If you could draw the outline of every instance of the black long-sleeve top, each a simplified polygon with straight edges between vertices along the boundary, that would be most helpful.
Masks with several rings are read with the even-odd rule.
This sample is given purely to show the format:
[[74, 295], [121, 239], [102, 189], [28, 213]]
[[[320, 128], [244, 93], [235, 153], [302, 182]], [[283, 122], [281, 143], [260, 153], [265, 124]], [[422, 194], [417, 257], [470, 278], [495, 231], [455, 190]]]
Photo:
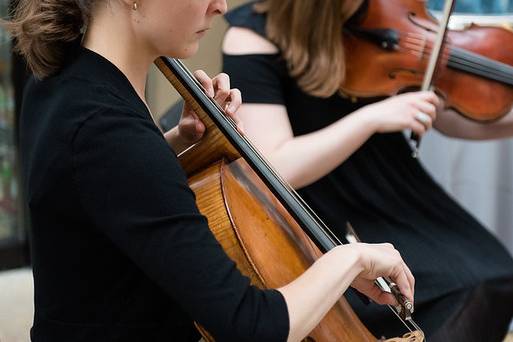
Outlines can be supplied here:
[[204, 325], [219, 341], [283, 341], [288, 335], [288, 312], [283, 296], [276, 290], [261, 290], [252, 286], [227, 256], [208, 228], [207, 221], [198, 211], [193, 193], [175, 155], [152, 120], [149, 112], [125, 76], [113, 64], [90, 50], [80, 48], [76, 56], [56, 75], [41, 81], [31, 81], [26, 89], [21, 121], [21, 147], [24, 182], [33, 228], [32, 243], [35, 290], [35, 314], [31, 337], [33, 341], [71, 342], [76, 341], [187, 341], [199, 339], [192, 320]]

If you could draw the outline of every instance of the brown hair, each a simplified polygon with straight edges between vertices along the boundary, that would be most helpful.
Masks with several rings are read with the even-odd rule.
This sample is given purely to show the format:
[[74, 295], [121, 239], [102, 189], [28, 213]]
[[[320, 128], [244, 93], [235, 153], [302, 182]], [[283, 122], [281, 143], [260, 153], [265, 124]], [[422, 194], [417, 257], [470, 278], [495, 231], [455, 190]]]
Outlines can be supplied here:
[[2, 23], [13, 36], [16, 42], [15, 49], [24, 56], [30, 68], [36, 77], [43, 78], [52, 74], [61, 68], [72, 44], [78, 39], [84, 26], [87, 25], [92, 5], [96, 0], [19, 0], [18, 4], [11, 19]]
[[328, 97], [334, 94], [339, 88], [345, 76], [344, 51], [342, 41], [342, 26], [361, 5], [364, 0], [266, 0], [255, 4], [256, 11], [267, 13], [267, 25], [266, 30], [269, 39], [279, 47], [287, 63], [290, 75], [297, 79], [299, 85], [302, 90], [312, 95], [322, 97]]

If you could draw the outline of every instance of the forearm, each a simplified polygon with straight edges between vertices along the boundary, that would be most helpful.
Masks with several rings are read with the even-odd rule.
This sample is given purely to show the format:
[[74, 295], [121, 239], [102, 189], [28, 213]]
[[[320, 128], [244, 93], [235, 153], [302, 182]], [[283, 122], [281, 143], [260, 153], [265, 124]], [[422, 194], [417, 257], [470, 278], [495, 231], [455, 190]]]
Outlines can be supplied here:
[[505, 138], [513, 136], [513, 112], [511, 112], [501, 119], [495, 122], [485, 124], [472, 121], [463, 117], [457, 113], [451, 110], [447, 110], [440, 114], [434, 124], [435, 128], [443, 134], [451, 137], [463, 139], [480, 140], [496, 139]]
[[306, 135], [295, 137], [283, 143], [267, 155], [270, 162], [285, 179], [295, 188], [299, 188], [311, 184], [330, 172], [344, 161], [362, 145], [376, 130], [364, 114], [358, 111], [325, 128]]
[[287, 304], [290, 324], [288, 341], [299, 341], [309, 334], [329, 310], [340, 298], [350, 285], [356, 276], [358, 276], [363, 269], [360, 262], [360, 257], [354, 249], [350, 249], [345, 246], [339, 246], [323, 256], [312, 265], [309, 269], [293, 282], [279, 289], [278, 289], [283, 295]]

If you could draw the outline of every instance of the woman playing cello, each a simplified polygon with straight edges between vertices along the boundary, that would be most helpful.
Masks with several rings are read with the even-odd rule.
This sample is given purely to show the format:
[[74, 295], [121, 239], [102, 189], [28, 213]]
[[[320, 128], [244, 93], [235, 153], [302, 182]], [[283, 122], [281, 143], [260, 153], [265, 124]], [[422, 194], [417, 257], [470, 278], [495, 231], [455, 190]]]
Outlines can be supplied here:
[[[361, 244], [337, 247], [322, 257], [303, 275], [282, 288], [263, 290], [251, 286], [215, 240], [204, 217], [200, 215], [183, 171], [175, 155], [202, 136], [204, 128], [189, 107], [185, 108], [179, 127], [163, 134], [155, 125], [145, 99], [145, 82], [150, 65], [160, 55], [186, 58], [196, 53], [200, 39], [208, 29], [214, 17], [227, 11], [225, 0], [21, 0], [13, 19], [6, 24], [17, 40], [17, 49], [23, 54], [36, 77], [27, 85], [21, 120], [21, 150], [25, 187], [32, 223], [32, 251], [35, 288], [35, 314], [31, 335], [32, 341], [197, 341], [199, 336], [193, 324], [194, 319], [220, 341], [295, 341], [304, 338], [351, 284], [379, 303], [395, 303], [390, 295], [376, 291], [372, 281], [379, 276], [391, 276], [407, 297], [413, 300], [413, 278], [397, 251], [389, 244]], [[234, 118], [241, 101], [240, 93], [230, 85], [225, 74], [211, 79], [200, 71], [195, 74], [207, 91]]]

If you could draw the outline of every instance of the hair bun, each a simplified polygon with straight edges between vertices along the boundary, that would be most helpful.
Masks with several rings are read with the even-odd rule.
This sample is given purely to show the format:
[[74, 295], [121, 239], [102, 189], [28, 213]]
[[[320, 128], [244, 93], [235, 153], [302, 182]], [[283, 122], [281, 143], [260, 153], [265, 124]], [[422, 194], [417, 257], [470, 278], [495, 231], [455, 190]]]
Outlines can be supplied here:
[[60, 69], [64, 62], [71, 43], [75, 42], [80, 36], [82, 29], [88, 18], [92, 0], [20, 0], [13, 19], [5, 25], [16, 40], [16, 50], [24, 56], [30, 68], [36, 77], [41, 78], [47, 77]]

